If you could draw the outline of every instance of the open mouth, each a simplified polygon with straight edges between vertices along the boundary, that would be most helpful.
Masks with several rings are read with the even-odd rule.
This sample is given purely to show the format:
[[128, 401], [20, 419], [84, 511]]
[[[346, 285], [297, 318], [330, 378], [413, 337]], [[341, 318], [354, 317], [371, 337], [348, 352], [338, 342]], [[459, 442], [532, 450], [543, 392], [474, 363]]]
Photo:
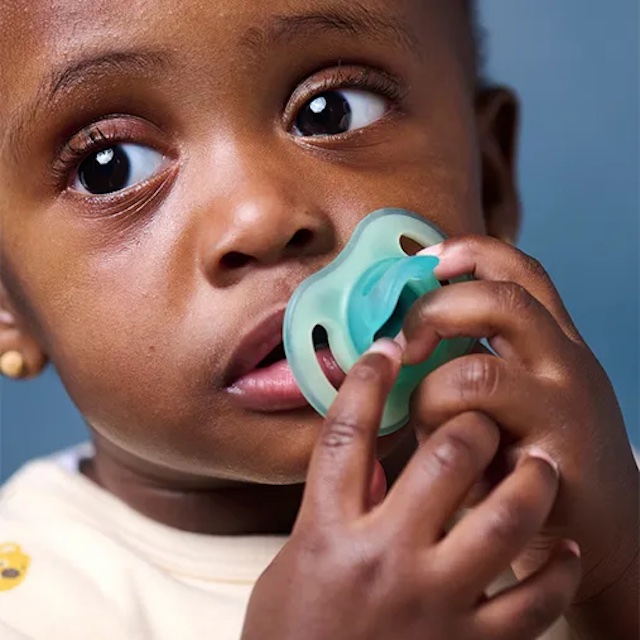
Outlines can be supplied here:
[[283, 343], [279, 343], [271, 352], [257, 364], [256, 369], [263, 369], [267, 368], [272, 365], [285, 359], [284, 347]]
[[[236, 350], [225, 375], [227, 391], [235, 404], [242, 408], [254, 411], [267, 412], [299, 409], [309, 406], [293, 375], [285, 354], [282, 336], [284, 308], [267, 318], [246, 335]], [[318, 326], [313, 333], [313, 342], [318, 362], [326, 378], [337, 391], [345, 377], [329, 350], [327, 332]]]
[[[257, 364], [256, 369], [264, 369], [270, 367], [270, 366], [286, 359], [283, 342], [281, 342], [273, 349]], [[314, 346], [316, 353], [320, 351], [328, 350], [329, 348], [328, 336], [326, 330], [320, 326], [316, 326], [313, 331], [312, 337]]]

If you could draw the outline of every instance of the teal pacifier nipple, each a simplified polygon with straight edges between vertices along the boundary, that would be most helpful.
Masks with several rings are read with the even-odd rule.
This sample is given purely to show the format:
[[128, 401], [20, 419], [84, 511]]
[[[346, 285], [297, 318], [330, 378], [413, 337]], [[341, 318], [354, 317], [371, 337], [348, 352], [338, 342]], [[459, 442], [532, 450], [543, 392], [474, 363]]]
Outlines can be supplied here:
[[[405, 316], [414, 302], [427, 293], [441, 286], [433, 272], [439, 260], [431, 256], [409, 256], [402, 247], [403, 236], [425, 247], [441, 242], [445, 237], [440, 231], [417, 215], [401, 209], [380, 209], [361, 221], [347, 245], [332, 263], [304, 281], [295, 292], [286, 309], [283, 333], [285, 354], [297, 383], [308, 402], [322, 415], [326, 415], [337, 393], [322, 369], [315, 351], [313, 333], [318, 326], [326, 331], [330, 350], [339, 367], [346, 373], [377, 338], [395, 337], [401, 329]], [[407, 422], [410, 395], [424, 377], [443, 363], [468, 352], [474, 341], [469, 337], [442, 341], [428, 360], [417, 365], [403, 367], [386, 403], [379, 435], [391, 434]]]

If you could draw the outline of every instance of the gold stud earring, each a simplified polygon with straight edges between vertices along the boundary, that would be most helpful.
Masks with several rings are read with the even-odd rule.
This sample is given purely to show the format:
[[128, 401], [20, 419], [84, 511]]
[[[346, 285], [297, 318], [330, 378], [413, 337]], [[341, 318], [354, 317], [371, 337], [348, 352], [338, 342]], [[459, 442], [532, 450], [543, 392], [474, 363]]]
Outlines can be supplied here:
[[23, 355], [19, 351], [11, 350], [0, 356], [0, 372], [7, 377], [16, 379], [22, 377], [25, 372], [26, 363]]

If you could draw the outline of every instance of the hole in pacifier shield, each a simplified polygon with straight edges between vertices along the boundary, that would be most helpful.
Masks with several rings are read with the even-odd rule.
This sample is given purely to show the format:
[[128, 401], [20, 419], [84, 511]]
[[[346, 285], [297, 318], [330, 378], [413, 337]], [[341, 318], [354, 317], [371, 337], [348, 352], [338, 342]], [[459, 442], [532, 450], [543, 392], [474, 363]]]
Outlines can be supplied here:
[[312, 332], [312, 336], [314, 349], [327, 379], [336, 391], [338, 391], [345, 374], [339, 367], [332, 355], [329, 346], [328, 335], [326, 329], [321, 325], [316, 325]]
[[409, 256], [414, 256], [420, 251], [425, 248], [423, 244], [403, 234], [400, 239], [400, 245], [403, 251]]
[[[427, 247], [410, 237], [403, 234], [400, 239], [400, 245], [402, 250], [409, 256], [413, 256], [417, 255], [420, 251]], [[439, 281], [442, 286], [450, 285], [449, 281]]]

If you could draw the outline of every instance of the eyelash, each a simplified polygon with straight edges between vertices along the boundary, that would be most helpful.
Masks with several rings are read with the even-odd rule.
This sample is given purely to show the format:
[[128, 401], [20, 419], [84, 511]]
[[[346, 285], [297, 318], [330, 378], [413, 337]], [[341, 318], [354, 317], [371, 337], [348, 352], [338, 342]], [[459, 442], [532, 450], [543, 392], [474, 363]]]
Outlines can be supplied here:
[[91, 125], [78, 133], [62, 145], [52, 166], [52, 170], [55, 181], [63, 189], [68, 186], [72, 175], [86, 158], [92, 154], [119, 143], [132, 142], [139, 144], [149, 144], [157, 146], [157, 141], [149, 133], [149, 125], [138, 121], [130, 116], [118, 114], [103, 117], [99, 122]]
[[331, 90], [336, 91], [343, 89], [350, 88], [371, 91], [382, 95], [392, 101], [399, 102], [403, 98], [403, 94], [397, 81], [388, 74], [368, 68], [363, 68], [356, 71], [346, 70], [338, 68], [338, 72], [331, 78], [324, 79], [307, 100], [311, 99], [317, 95]]
[[351, 89], [363, 90], [380, 94], [391, 102], [391, 110], [397, 110], [402, 102], [406, 97], [406, 93], [398, 79], [385, 72], [369, 67], [343, 67], [339, 66], [325, 72], [331, 75], [320, 80], [313, 80], [317, 76], [312, 76], [295, 90], [285, 109], [284, 118], [287, 128], [291, 128], [296, 112], [314, 98], [327, 92]]

